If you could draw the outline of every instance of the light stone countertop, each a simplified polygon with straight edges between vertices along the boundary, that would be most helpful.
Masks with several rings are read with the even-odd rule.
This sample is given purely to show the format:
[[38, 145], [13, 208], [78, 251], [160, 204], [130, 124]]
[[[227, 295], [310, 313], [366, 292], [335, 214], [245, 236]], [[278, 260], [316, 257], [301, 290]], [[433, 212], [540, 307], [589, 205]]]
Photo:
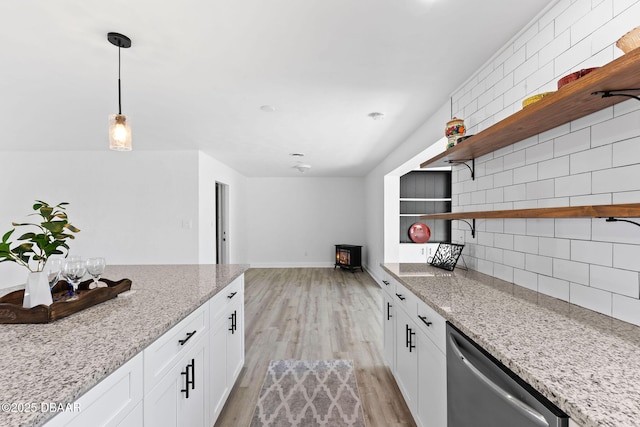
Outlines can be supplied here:
[[[146, 347], [246, 271], [249, 265], [144, 265], [140, 266], [108, 266], [103, 277], [113, 280], [132, 279], [131, 289], [137, 292], [125, 297], [118, 297], [48, 324], [0, 324], [0, 403], [37, 403], [39, 409], [41, 402], [71, 403]], [[39, 426], [54, 415], [49, 413], [24, 413], [0, 411], [0, 426]]]
[[568, 414], [575, 421], [585, 427], [606, 426], [619, 427], [640, 425], [640, 328], [630, 324], [477, 272], [457, 269], [454, 273], [432, 267], [427, 264], [383, 264], [383, 268], [416, 295]]

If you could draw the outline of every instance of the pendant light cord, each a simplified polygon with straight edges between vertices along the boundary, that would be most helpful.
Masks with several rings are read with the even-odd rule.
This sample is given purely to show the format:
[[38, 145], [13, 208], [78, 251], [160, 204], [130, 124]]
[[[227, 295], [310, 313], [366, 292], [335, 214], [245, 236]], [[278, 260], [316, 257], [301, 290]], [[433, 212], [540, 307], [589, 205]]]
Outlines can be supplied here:
[[121, 48], [122, 47], [118, 46], [118, 100], [119, 106], [118, 113], [120, 116], [121, 112], [121, 78], [120, 80], [121, 65], [120, 54]]

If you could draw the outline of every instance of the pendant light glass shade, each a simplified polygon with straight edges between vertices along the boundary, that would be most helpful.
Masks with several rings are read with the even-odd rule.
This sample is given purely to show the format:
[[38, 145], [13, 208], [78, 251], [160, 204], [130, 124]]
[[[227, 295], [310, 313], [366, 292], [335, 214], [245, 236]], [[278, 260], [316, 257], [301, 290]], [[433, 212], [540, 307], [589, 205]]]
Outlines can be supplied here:
[[113, 114], [109, 116], [109, 149], [117, 151], [132, 151], [130, 122], [125, 115], [119, 114]]

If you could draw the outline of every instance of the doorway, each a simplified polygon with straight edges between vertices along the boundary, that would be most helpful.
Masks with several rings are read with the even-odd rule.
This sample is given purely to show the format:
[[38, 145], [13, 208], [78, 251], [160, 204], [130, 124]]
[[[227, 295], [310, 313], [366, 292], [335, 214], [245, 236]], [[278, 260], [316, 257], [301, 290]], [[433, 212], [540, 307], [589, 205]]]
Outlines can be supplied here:
[[216, 212], [216, 225], [215, 229], [216, 249], [216, 264], [226, 264], [229, 262], [228, 247], [229, 242], [228, 233], [228, 213], [229, 185], [217, 182], [215, 186]]

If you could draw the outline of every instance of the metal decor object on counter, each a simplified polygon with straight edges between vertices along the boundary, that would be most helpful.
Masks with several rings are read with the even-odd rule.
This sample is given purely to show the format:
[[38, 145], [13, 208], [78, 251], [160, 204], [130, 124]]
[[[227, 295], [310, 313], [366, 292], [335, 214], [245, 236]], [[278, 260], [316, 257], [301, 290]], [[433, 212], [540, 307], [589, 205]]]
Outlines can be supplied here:
[[449, 243], [440, 243], [433, 257], [427, 261], [428, 263], [435, 267], [441, 268], [452, 272], [455, 268], [458, 260], [461, 255], [464, 246], [463, 244]]

